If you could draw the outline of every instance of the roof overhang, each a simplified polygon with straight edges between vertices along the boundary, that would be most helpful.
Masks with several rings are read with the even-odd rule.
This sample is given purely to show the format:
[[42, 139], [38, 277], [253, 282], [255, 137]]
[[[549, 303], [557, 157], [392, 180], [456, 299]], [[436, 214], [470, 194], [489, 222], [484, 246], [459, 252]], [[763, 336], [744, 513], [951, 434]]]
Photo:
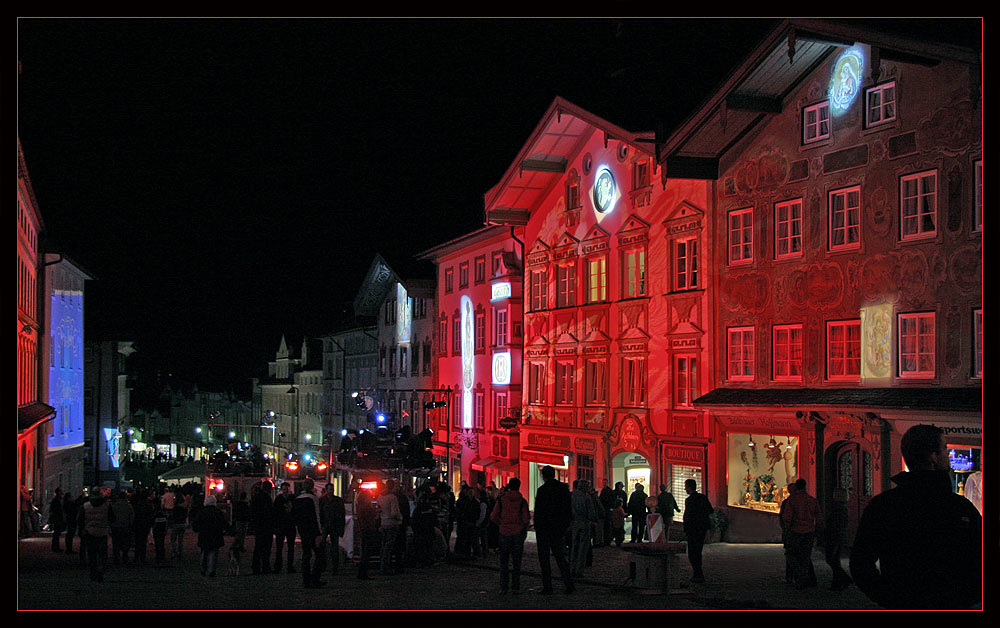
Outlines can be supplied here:
[[17, 407], [18, 429], [18, 436], [25, 435], [32, 432], [42, 424], [55, 418], [57, 409], [44, 403], [36, 401]]
[[700, 409], [743, 408], [798, 408], [813, 409], [817, 408], [906, 410], [917, 411], [969, 413], [982, 411], [982, 388], [924, 388], [894, 387], [890, 388], [842, 388], [836, 389], [814, 388], [774, 389], [718, 388], [694, 400], [694, 405]]
[[498, 184], [485, 194], [485, 219], [488, 224], [519, 226], [526, 225], [532, 213], [567, 172], [568, 166], [596, 132], [601, 135], [606, 146], [610, 140], [624, 141], [637, 150], [652, 156], [654, 152], [653, 134], [631, 132], [606, 121], [561, 98], [556, 97]]

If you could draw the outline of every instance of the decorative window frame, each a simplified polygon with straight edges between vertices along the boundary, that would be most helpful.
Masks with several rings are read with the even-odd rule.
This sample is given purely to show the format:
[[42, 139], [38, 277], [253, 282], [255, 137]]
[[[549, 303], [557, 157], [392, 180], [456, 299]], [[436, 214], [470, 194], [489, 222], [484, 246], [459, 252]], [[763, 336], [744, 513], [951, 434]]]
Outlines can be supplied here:
[[540, 266], [529, 270], [530, 311], [542, 311], [548, 309], [548, 270], [547, 266]]
[[444, 290], [445, 294], [453, 293], [454, 288], [454, 267], [447, 267], [444, 272]]
[[[622, 274], [621, 283], [622, 299], [628, 299], [649, 296], [649, 274], [648, 259], [646, 243], [641, 243], [621, 250], [621, 270]], [[632, 265], [630, 258], [639, 262]], [[635, 276], [629, 277], [634, 270]]]
[[804, 329], [802, 324], [783, 324], [772, 327], [772, 380], [776, 382], [787, 382], [798, 383], [802, 382], [804, 339]]
[[753, 245], [754, 218], [753, 213], [753, 206], [729, 211], [726, 216], [728, 245], [727, 250], [727, 258], [729, 266], [747, 265], [752, 264], [754, 256]]
[[[860, 249], [862, 238], [861, 224], [862, 205], [860, 184], [830, 191], [828, 195], [828, 248], [831, 252], [855, 250]], [[835, 236], [842, 232], [843, 236], [843, 242], [835, 243]], [[855, 206], [851, 204], [851, 194], [856, 194], [857, 202]], [[843, 199], [842, 209], [837, 207], [837, 199]], [[852, 240], [852, 233], [856, 234]], [[842, 222], [837, 221], [842, 217]]]
[[467, 289], [470, 284], [470, 275], [469, 277], [470, 265], [468, 261], [462, 262], [459, 266], [459, 290]]
[[[804, 201], [802, 197], [779, 202], [774, 205], [775, 245], [774, 257], [776, 260], [797, 259], [803, 257], [803, 247]], [[785, 242], [786, 250], [782, 251], [782, 244]], [[797, 212], [797, 217], [793, 215]]]
[[528, 365], [528, 403], [532, 405], [546, 405], [546, 376], [547, 366], [545, 362], [541, 361], [530, 361]]
[[648, 358], [644, 355], [621, 355], [621, 407], [645, 407], [647, 402], [647, 386]]
[[486, 255], [476, 256], [474, 263], [474, 281], [476, 285], [483, 284], [486, 280]]
[[[586, 257], [584, 262], [586, 271], [585, 276], [586, 287], [585, 300], [586, 304], [604, 303], [608, 301], [608, 256], [604, 253], [593, 255]], [[595, 263], [598, 269], [595, 273]]]
[[672, 284], [675, 291], [695, 290], [699, 288], [699, 275], [698, 260], [700, 253], [700, 238], [696, 234], [689, 237], [675, 239], [672, 244], [673, 252], [672, 260], [673, 260]]
[[608, 357], [588, 358], [584, 364], [584, 406], [608, 406]]
[[[864, 102], [865, 110], [865, 128], [872, 128], [885, 125], [894, 122], [898, 117], [898, 91], [894, 80], [878, 84], [866, 89]], [[873, 99], [877, 97], [878, 102], [873, 105]], [[888, 92], [889, 98], [885, 98]]]
[[[826, 330], [826, 380], [832, 382], [847, 382], [856, 383], [861, 381], [861, 319], [846, 319], [848, 320], [827, 321]], [[843, 331], [843, 337], [835, 340], [831, 337], [839, 331]], [[850, 367], [856, 366], [856, 372]]]
[[[829, 101], [824, 101], [804, 107], [802, 114], [802, 145], [808, 145], [815, 144], [830, 139], [832, 125], [830, 111]], [[811, 114], [814, 119], [810, 121]], [[823, 129], [825, 123], [825, 132]]]
[[555, 295], [557, 308], [566, 307], [572, 307], [577, 305], [577, 301], [576, 297], [577, 291], [577, 263], [575, 259], [558, 261], [555, 268], [556, 276]]
[[751, 326], [727, 327], [727, 352], [726, 356], [727, 374], [727, 380], [735, 382], [754, 382], [756, 348], [755, 343], [755, 328]]
[[[901, 241], [920, 240], [937, 236], [938, 214], [938, 198], [939, 190], [938, 173], [936, 169], [901, 176], [899, 187], [899, 213], [900, 235]], [[925, 220], [929, 216], [932, 223], [931, 229], [924, 228]], [[928, 192], [925, 185], [927, 180], [932, 181], [933, 189]], [[915, 184], [915, 189], [907, 191], [908, 184]], [[908, 231], [907, 224], [913, 225], [913, 229]]]
[[576, 365], [575, 360], [569, 360], [562, 359], [556, 360], [555, 369], [555, 393], [554, 404], [562, 406], [573, 406], [576, 402]]
[[932, 312], [898, 313], [898, 337], [897, 346], [898, 376], [902, 379], [933, 379], [936, 375], [936, 356], [937, 352], [936, 313]]
[[698, 395], [698, 354], [694, 353], [675, 354], [673, 359], [674, 375], [674, 407], [693, 409], [693, 401]]

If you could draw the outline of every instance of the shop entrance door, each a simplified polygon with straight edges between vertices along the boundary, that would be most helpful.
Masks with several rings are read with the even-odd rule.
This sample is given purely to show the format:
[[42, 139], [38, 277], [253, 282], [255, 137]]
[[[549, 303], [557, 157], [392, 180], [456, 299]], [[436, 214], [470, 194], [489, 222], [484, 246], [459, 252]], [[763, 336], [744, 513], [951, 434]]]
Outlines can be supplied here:
[[848, 511], [849, 517], [848, 542], [852, 544], [861, 515], [873, 494], [874, 484], [874, 460], [859, 442], [847, 441], [831, 448], [834, 484], [833, 488], [845, 488], [848, 493]]

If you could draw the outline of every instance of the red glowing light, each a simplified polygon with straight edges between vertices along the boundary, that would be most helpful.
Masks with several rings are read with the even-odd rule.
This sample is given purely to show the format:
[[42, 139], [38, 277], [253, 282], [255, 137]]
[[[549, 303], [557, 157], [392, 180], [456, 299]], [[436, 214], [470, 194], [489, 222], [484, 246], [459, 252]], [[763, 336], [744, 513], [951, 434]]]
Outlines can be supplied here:
[[372, 491], [377, 489], [378, 485], [377, 481], [365, 481], [360, 484], [362, 490], [367, 490]]

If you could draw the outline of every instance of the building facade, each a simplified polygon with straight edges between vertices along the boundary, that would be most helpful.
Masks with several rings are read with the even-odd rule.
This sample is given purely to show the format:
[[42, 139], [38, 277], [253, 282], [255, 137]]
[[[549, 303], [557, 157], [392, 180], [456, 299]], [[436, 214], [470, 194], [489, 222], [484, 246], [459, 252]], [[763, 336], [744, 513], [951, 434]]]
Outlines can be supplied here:
[[84, 479], [87, 486], [99, 486], [120, 487], [122, 479], [120, 468], [123, 454], [130, 449], [128, 429], [131, 418], [131, 389], [129, 357], [137, 351], [130, 341], [99, 341], [85, 343], [84, 348], [84, 385], [83, 396], [84, 438], [87, 454]]
[[539, 468], [551, 464], [564, 480], [587, 479], [599, 488], [604, 481], [649, 487], [663, 483], [682, 486], [686, 478], [704, 479], [709, 438], [705, 417], [691, 402], [707, 390], [702, 374], [710, 357], [708, 342], [712, 323], [707, 299], [710, 265], [703, 263], [711, 253], [710, 222], [707, 214], [710, 186], [703, 181], [660, 180], [651, 134], [630, 133], [557, 97], [500, 182], [486, 194], [486, 221], [513, 227], [524, 244], [523, 352], [519, 471], [532, 496], [540, 483]]
[[431, 312], [432, 334], [435, 344], [431, 350], [437, 359], [436, 389], [451, 391], [430, 396], [445, 401], [449, 405], [428, 409], [427, 423], [435, 432], [435, 454], [455, 489], [462, 480], [473, 486], [488, 486], [491, 481], [499, 487], [516, 474], [519, 460], [519, 431], [516, 427], [522, 406], [523, 307], [522, 278], [523, 249], [507, 227], [491, 226], [460, 237], [421, 253], [420, 258], [432, 260], [437, 268], [436, 312]]
[[947, 432], [958, 493], [967, 474], [980, 468], [982, 440], [982, 149], [979, 57], [977, 52], [821, 22], [783, 22], [689, 121], [657, 148], [664, 177], [702, 177], [713, 185], [709, 211], [714, 246], [706, 260], [717, 269], [709, 285], [712, 307], [710, 392], [695, 399], [694, 406], [709, 417], [708, 491], [729, 515], [731, 540], [776, 540], [780, 530], [775, 520], [786, 483], [805, 477], [812, 493], [826, 501], [836, 486], [849, 490], [852, 527], [870, 498], [890, 487], [890, 476], [904, 469], [898, 441], [916, 423], [936, 423]]
[[56, 410], [55, 418], [47, 424], [44, 469], [44, 504], [49, 503], [57, 487], [78, 496], [84, 487], [84, 469], [86, 460], [84, 422], [84, 286], [90, 276], [70, 259], [62, 255], [45, 254], [45, 297], [43, 305], [46, 332], [43, 336], [43, 354], [48, 356], [48, 366], [43, 371], [42, 391], [45, 403]]

